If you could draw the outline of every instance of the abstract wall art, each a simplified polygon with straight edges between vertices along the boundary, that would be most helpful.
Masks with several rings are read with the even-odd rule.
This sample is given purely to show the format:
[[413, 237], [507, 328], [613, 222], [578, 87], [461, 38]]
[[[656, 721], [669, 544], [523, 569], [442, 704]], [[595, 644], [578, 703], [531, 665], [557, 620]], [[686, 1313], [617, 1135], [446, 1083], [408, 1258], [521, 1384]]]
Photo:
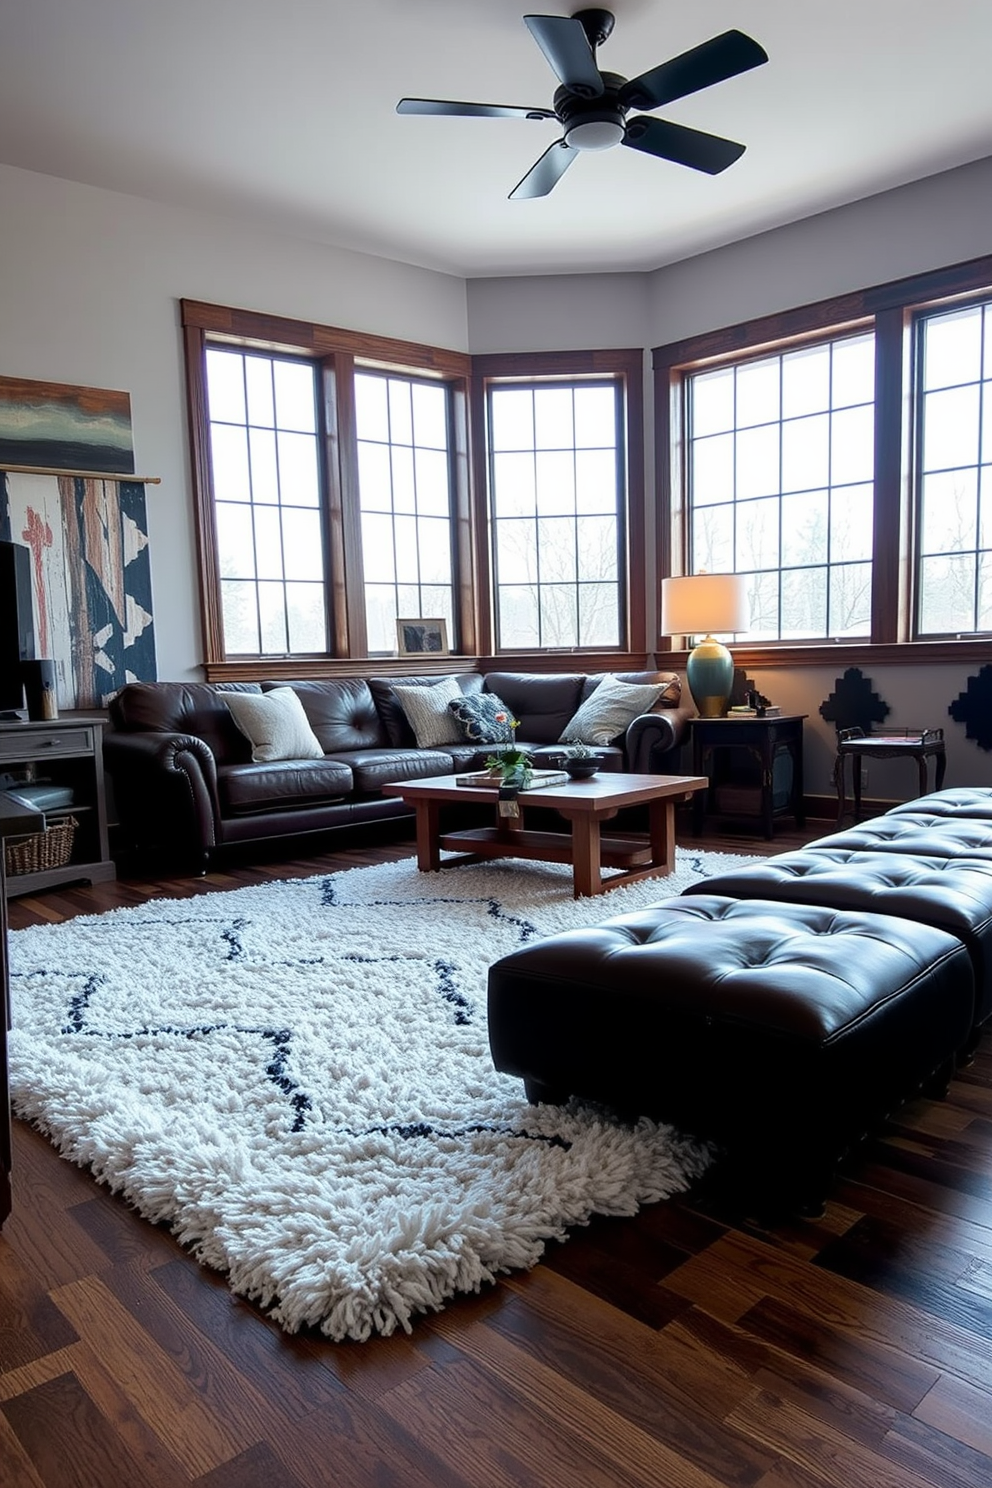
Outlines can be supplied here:
[[[26, 545], [30, 549], [37, 656], [55, 661], [60, 708], [99, 708], [127, 681], [157, 678], [144, 482], [134, 477], [129, 395], [125, 393], [0, 378], [0, 537]], [[9, 467], [44, 467], [48, 473], [29, 473]]]

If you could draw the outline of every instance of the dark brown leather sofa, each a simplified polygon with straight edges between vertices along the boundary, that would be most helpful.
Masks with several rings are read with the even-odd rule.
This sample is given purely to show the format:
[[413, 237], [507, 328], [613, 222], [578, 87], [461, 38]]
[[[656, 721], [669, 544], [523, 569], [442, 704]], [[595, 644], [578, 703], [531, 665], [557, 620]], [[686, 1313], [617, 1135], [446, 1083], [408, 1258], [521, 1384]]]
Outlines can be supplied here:
[[[403, 676], [215, 685], [177, 682], [130, 683], [112, 700], [104, 754], [125, 849], [172, 860], [190, 871], [202, 871], [216, 849], [408, 816], [411, 808], [381, 792], [384, 784], [481, 767], [493, 748], [467, 743], [420, 749], [393, 688], [397, 685], [434, 685], [443, 678]], [[462, 692], [494, 691], [518, 719], [517, 743], [532, 749], [537, 764], [547, 764], [568, 721], [602, 679], [594, 674], [465, 673], [456, 675]], [[292, 685], [324, 752], [324, 758], [256, 763], [225, 702], [225, 691], [269, 689]], [[623, 735], [601, 749], [603, 768], [648, 773], [676, 773], [687, 721], [696, 710], [670, 697], [630, 724]], [[679, 682], [674, 672], [613, 673], [625, 682]]]

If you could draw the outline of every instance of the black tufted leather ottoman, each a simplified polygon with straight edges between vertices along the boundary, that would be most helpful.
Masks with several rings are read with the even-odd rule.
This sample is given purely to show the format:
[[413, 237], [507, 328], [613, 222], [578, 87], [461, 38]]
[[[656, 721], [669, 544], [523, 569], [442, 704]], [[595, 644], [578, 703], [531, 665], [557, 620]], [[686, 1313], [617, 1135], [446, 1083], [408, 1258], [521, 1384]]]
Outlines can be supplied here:
[[890, 808], [886, 815], [918, 814], [922, 812], [932, 815], [987, 820], [992, 819], [992, 789], [980, 787], [954, 787], [920, 797], [913, 801], [898, 804]]
[[780, 854], [761, 863], [703, 881], [683, 891], [688, 895], [710, 893], [742, 899], [761, 899], [893, 915], [942, 929], [959, 938], [970, 952], [975, 981], [975, 1002], [972, 1033], [963, 1054], [971, 1052], [979, 1040], [981, 1026], [992, 1016], [992, 857], [919, 856], [901, 851], [856, 849], [833, 846], [829, 837], [802, 850]]
[[651, 908], [538, 942], [496, 962], [489, 972], [490, 1044], [497, 1069], [523, 1078], [529, 1100], [561, 1103], [572, 1095], [605, 1104], [629, 1117], [650, 1116], [719, 1143], [725, 1152], [724, 1170], [757, 1207], [814, 1211], [822, 1205], [838, 1159], [876, 1121], [934, 1079], [947, 1079], [971, 1030], [974, 1000], [972, 966], [964, 944], [940, 929], [889, 916], [699, 894], [666, 900]]
[[892, 811], [850, 828], [814, 840], [807, 844], [808, 849], [824, 847], [865, 851], [893, 851], [922, 856], [974, 856], [992, 859], [992, 819], [966, 815], [945, 815], [910, 809], [908, 803], [904, 810]]

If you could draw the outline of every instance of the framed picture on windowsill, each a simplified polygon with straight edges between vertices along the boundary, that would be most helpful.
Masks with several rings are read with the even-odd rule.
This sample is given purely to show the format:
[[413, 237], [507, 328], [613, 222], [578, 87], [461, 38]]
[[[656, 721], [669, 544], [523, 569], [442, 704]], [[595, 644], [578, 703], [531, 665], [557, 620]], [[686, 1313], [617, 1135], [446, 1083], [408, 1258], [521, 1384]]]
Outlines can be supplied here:
[[449, 654], [446, 620], [442, 618], [435, 619], [413, 618], [397, 618], [396, 623], [399, 655], [445, 655]]

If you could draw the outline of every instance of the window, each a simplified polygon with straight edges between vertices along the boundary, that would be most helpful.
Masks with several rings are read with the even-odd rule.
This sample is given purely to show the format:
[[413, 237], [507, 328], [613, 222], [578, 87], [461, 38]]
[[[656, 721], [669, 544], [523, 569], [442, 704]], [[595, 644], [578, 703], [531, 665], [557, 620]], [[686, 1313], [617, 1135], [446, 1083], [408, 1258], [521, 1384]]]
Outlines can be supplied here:
[[396, 644], [395, 620], [399, 617], [445, 618], [449, 635], [454, 633], [452, 540], [448, 392], [443, 384], [358, 370], [355, 377], [356, 420], [366, 623], [369, 654], [395, 651]]
[[455, 352], [190, 301], [182, 301], [204, 630], [204, 659], [208, 680], [257, 676], [261, 658], [269, 677], [307, 675], [329, 675], [372, 655], [397, 655], [397, 618], [443, 619], [453, 652], [477, 647], [476, 600], [471, 581], [474, 561], [468, 450], [469, 358]]
[[921, 317], [917, 330], [919, 459], [917, 473], [918, 509], [918, 564], [916, 634], [922, 637], [992, 631], [992, 301]]
[[258, 655], [321, 653], [327, 649], [322, 527], [314, 368], [307, 362], [213, 347], [206, 352], [207, 398], [223, 626], [227, 654]]
[[[788, 665], [798, 646], [808, 664], [833, 664], [837, 639], [851, 662], [920, 660], [973, 660], [975, 646], [992, 631], [992, 257], [984, 257], [694, 337], [653, 350], [660, 574], [733, 571], [748, 574], [752, 606], [750, 630], [736, 639], [735, 652], [742, 665]], [[663, 651], [672, 638], [657, 638]]]
[[686, 380], [688, 462], [689, 572], [734, 572], [747, 576], [751, 619], [747, 639], [772, 640], [865, 636], [870, 632], [873, 510], [874, 338], [869, 331], [692, 374]]

